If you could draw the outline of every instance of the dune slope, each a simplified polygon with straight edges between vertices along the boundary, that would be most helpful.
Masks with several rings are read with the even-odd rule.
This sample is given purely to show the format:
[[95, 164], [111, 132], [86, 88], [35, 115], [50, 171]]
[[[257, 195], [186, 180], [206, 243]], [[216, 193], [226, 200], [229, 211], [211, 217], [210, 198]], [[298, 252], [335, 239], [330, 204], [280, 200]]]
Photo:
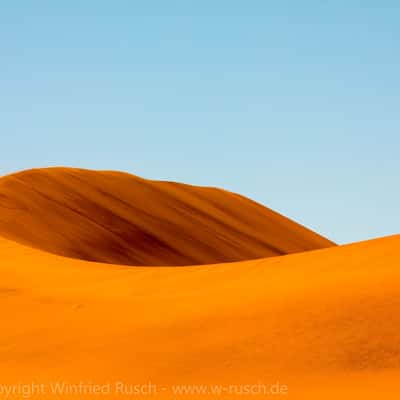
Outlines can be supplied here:
[[[292, 255], [237, 263], [176, 268], [129, 268], [64, 258], [0, 239], [0, 303], [3, 328], [0, 332], [0, 368], [2, 383], [29, 382], [75, 382], [144, 384], [150, 381], [157, 386], [157, 395], [162, 398], [175, 398], [176, 385], [232, 385], [261, 383], [267, 385], [277, 382], [288, 387], [289, 398], [398, 398], [400, 390], [397, 384], [400, 373], [400, 235], [373, 241]], [[107, 398], [121, 398], [113, 385]], [[232, 397], [230, 393], [222, 392], [218, 398]], [[52, 397], [47, 391], [36, 398]], [[192, 399], [206, 396], [192, 394]], [[88, 394], [77, 398], [90, 398]]]
[[223, 190], [167, 182], [149, 181], [126, 173], [93, 171], [63, 168], [29, 170], [0, 178], [0, 236], [56, 254], [91, 261], [132, 265], [182, 265], [205, 264], [252, 259], [292, 253], [332, 246], [332, 242], [288, 219], [246, 198]]

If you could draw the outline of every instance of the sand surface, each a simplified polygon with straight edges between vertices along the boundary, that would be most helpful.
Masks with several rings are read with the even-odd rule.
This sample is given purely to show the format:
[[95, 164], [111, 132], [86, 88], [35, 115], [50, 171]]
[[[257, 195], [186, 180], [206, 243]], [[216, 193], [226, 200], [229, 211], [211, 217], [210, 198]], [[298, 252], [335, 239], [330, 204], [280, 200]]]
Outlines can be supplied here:
[[126, 173], [93, 171], [68, 168], [50, 168], [29, 170], [0, 178], [0, 236], [56, 254], [74, 258], [107, 263], [133, 265], [190, 265], [237, 261], [299, 252], [334, 246], [332, 242], [275, 212], [242, 196], [224, 190], [173, 183], [146, 180]]
[[[214, 385], [236, 385], [211, 398], [255, 398], [249, 395], [231, 394], [241, 390], [237, 385], [250, 385], [258, 384], [287, 386], [288, 394], [275, 395], [271, 398], [311, 399], [365, 399], [398, 399], [400, 390], [400, 235], [382, 239], [279, 257], [225, 264], [185, 267], [127, 267], [73, 260], [0, 239], [0, 362], [1, 384], [35, 383], [49, 385], [55, 382], [111, 384], [110, 393], [103, 395], [66, 395], [65, 398], [135, 398], [116, 393], [115, 383], [121, 381], [131, 385], [151, 383], [157, 385], [157, 398], [174, 399], [186, 397], [173, 393], [177, 385], [205, 385], [206, 390], [215, 390]], [[47, 385], [45, 391], [33, 398], [53, 398]], [[209, 396], [191, 394], [190, 398], [204, 398]]]

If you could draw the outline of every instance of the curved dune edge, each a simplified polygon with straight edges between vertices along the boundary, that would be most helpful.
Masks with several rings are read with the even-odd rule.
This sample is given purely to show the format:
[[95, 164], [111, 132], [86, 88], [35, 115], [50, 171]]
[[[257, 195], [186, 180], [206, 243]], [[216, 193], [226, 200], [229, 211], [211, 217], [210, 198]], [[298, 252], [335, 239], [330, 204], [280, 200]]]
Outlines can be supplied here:
[[[400, 267], [400, 235], [377, 240], [280, 257], [213, 266], [150, 268], [127, 268], [112, 265], [91, 263], [56, 256], [0, 239], [0, 299], [2, 318], [0, 368], [3, 383], [28, 382], [50, 383], [55, 381], [100, 383], [122, 381], [134, 384], [151, 382], [167, 389], [154, 397], [170, 399], [173, 385], [186, 384], [212, 385], [223, 384], [231, 385], [278, 382], [288, 386], [289, 399], [327, 398], [398, 398], [400, 389], [397, 383], [400, 375]], [[123, 398], [113, 392], [105, 398]], [[219, 398], [233, 397], [223, 392]], [[37, 398], [53, 398], [48, 393]]]
[[126, 173], [65, 168], [48, 168], [25, 171], [0, 178], [0, 236], [55, 254], [84, 260], [126, 265], [195, 265], [246, 260], [293, 253], [334, 246], [334, 243], [273, 211], [242, 196], [216, 188], [200, 187], [176, 183], [146, 180]]

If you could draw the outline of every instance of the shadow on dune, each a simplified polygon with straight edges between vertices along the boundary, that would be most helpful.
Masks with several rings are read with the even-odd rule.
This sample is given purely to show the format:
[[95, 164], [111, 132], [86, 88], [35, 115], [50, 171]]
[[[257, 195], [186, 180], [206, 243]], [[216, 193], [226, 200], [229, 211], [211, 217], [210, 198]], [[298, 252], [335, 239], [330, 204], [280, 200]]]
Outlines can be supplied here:
[[0, 178], [0, 235], [12, 240], [59, 255], [91, 261], [128, 265], [145, 265], [150, 266], [207, 264], [246, 260], [293, 253], [333, 246], [332, 242], [273, 211], [242, 196], [216, 188], [200, 187], [176, 183], [146, 180], [126, 173], [65, 168], [46, 168], [29, 170]]

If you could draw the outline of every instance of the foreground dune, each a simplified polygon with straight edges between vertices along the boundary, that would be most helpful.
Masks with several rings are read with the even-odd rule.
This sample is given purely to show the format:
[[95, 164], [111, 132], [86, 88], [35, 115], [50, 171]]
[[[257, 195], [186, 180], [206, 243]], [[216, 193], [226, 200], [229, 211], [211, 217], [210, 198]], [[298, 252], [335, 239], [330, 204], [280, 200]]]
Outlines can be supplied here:
[[[220, 385], [278, 384], [288, 389], [287, 398], [299, 399], [354, 398], [398, 398], [400, 369], [400, 235], [377, 240], [286, 256], [237, 263], [175, 268], [131, 268], [73, 260], [49, 254], [5, 240], [0, 239], [0, 300], [2, 323], [0, 334], [0, 370], [3, 384], [64, 382], [71, 383], [111, 384], [110, 393], [99, 397], [120, 398], [127, 397], [115, 392], [114, 382], [121, 381], [131, 384], [145, 384], [150, 381], [157, 386], [157, 397], [171, 399], [182, 397], [175, 393], [177, 384]], [[33, 398], [52, 398], [46, 385], [45, 391]], [[218, 398], [238, 397], [224, 389]], [[91, 398], [91, 394], [71, 395], [65, 398]], [[201, 386], [205, 390], [215, 390], [215, 386]], [[191, 394], [194, 399], [208, 396]]]
[[244, 197], [222, 190], [167, 182], [149, 181], [126, 173], [94, 171], [63, 168], [29, 170], [0, 178], [0, 236], [59, 255], [86, 260], [118, 264], [139, 265], [182, 265], [205, 264], [243, 260], [286, 254], [333, 246], [332, 242], [294, 222]]

